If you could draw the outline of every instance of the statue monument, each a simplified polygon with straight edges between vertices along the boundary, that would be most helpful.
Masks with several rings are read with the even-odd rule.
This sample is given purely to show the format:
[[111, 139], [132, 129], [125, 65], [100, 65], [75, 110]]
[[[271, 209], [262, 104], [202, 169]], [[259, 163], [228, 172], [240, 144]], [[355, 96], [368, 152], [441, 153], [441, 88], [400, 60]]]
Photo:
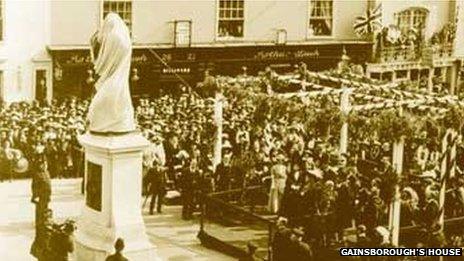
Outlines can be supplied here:
[[135, 130], [134, 117], [134, 111], [131, 100], [128, 80], [129, 77], [132, 53], [132, 47], [129, 32], [127, 27], [120, 17], [114, 13], [109, 13], [105, 19], [101, 29], [91, 38], [91, 56], [94, 61], [94, 66], [95, 72], [99, 77], [95, 85], [96, 93], [91, 102], [89, 107], [88, 118], [90, 131], [95, 132], [127, 132]]
[[111, 13], [106, 16], [101, 28], [91, 39], [91, 54], [98, 79], [95, 85], [96, 93], [91, 102], [88, 114], [89, 132], [79, 137], [79, 141], [85, 150], [85, 202], [77, 225], [76, 238], [75, 260], [103, 260], [114, 251], [113, 246], [117, 238], [123, 238], [126, 246], [123, 254], [130, 260], [157, 260], [155, 249], [149, 241], [142, 216], [141, 205], [142, 170], [142, 151], [150, 144], [136, 129], [134, 119], [134, 112], [131, 100], [128, 82], [130, 69], [132, 48], [128, 28], [117, 14]]

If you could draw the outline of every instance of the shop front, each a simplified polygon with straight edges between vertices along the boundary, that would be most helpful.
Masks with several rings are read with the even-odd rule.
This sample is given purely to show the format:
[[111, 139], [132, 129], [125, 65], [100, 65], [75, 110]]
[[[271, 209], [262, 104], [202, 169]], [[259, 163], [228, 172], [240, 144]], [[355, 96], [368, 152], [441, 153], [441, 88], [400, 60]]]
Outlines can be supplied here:
[[[248, 74], [254, 75], [267, 66], [274, 68], [277, 72], [282, 73], [292, 71], [295, 65], [301, 62], [305, 62], [310, 70], [318, 71], [335, 68], [343, 52], [351, 57], [353, 63], [364, 64], [371, 55], [371, 43], [338, 43], [294, 45], [244, 46], [213, 47], [163, 48], [134, 47], [130, 80], [131, 92], [133, 96], [154, 95], [165, 92], [177, 92], [184, 85], [196, 86], [194, 85], [203, 79], [204, 71], [208, 69], [215, 75], [235, 75], [243, 73], [245, 69]], [[92, 69], [89, 48], [67, 48], [50, 46], [49, 50], [53, 61], [53, 93], [55, 98], [70, 96], [75, 96], [88, 99], [92, 93], [94, 84], [97, 79]]]

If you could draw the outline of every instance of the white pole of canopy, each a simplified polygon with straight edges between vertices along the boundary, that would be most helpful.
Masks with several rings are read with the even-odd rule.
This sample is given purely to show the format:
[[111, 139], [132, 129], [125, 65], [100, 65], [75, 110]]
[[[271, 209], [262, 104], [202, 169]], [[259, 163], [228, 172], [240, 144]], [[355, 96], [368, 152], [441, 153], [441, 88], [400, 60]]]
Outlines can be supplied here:
[[[450, 161], [449, 161], [451, 165], [449, 169], [450, 169], [450, 173], [449, 177], [451, 178], [455, 177], [456, 167], [456, 153], [457, 143], [459, 142], [454, 141], [456, 142], [453, 142], [450, 153]], [[458, 135], [458, 134], [453, 128], [452, 135], [452, 140], [456, 139]]]
[[[400, 186], [398, 183], [395, 187], [394, 196], [393, 202], [391, 203], [389, 211], [389, 227], [391, 234], [391, 243], [395, 246], [399, 246], [400, 221], [401, 199]], [[393, 144], [392, 155], [392, 163], [393, 169], [400, 180], [402, 174], [403, 166], [404, 144], [404, 137], [397, 137]], [[403, 115], [402, 106], [399, 109], [399, 116]]]
[[[400, 221], [401, 199], [400, 187], [399, 184], [395, 186], [395, 193], [393, 201], [390, 207], [390, 222], [389, 222], [391, 234], [391, 242], [394, 246], [398, 246], [399, 244]], [[393, 147], [393, 153], [392, 158], [394, 170], [399, 179], [402, 175], [403, 164], [404, 144], [404, 139], [402, 136], [400, 139], [394, 142]]]
[[222, 143], [223, 121], [223, 96], [221, 92], [216, 92], [215, 96], [214, 111], [214, 123], [216, 127], [213, 160], [213, 169], [215, 170], [217, 165], [221, 162], [222, 158]]
[[439, 206], [440, 214], [438, 222], [440, 226], [440, 229], [443, 229], [444, 225], [444, 207], [445, 203], [446, 187], [446, 179], [447, 165], [448, 155], [447, 151], [448, 145], [448, 136], [452, 136], [452, 130], [448, 129], [442, 140], [442, 152], [441, 157], [442, 155], [441, 170], [441, 176], [440, 181], [441, 179], [441, 185], [439, 195]]
[[[345, 86], [342, 86], [343, 90], [340, 96], [340, 109], [343, 116], [347, 116], [350, 110], [350, 103], [349, 99], [351, 90]], [[344, 120], [341, 128], [340, 137], [340, 145], [339, 150], [340, 154], [347, 153], [348, 141], [348, 121]]]
[[[455, 174], [455, 170], [456, 164], [455, 166], [456, 150], [456, 144], [455, 140], [458, 134], [454, 129], [448, 129], [443, 139], [442, 144], [442, 155], [443, 159], [441, 163], [441, 185], [439, 197], [439, 208], [440, 212], [439, 221], [440, 229], [443, 230], [444, 228], [444, 215], [445, 207], [446, 189], [446, 185], [447, 171], [449, 171], [449, 177], [453, 177]], [[447, 149], [449, 145], [452, 146], [449, 152]], [[450, 141], [455, 141], [451, 144], [447, 143]], [[447, 160], [449, 155], [449, 161]], [[443, 155], [446, 153], [448, 155]], [[447, 165], [450, 164], [450, 166]]]

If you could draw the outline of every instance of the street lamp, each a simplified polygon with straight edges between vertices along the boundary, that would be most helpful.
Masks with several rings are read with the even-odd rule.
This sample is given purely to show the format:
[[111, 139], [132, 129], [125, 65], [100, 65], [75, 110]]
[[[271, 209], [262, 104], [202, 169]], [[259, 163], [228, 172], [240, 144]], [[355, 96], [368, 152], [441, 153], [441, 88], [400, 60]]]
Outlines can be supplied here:
[[92, 85], [90, 84], [94, 83], [95, 80], [93, 76], [93, 70], [89, 69], [87, 71], [88, 76], [86, 80], [86, 82], [88, 85]]
[[138, 73], [138, 69], [137, 68], [133, 68], [132, 71], [132, 75], [131, 80], [132, 82], [136, 82], [139, 81], [140, 77], [139, 79]]

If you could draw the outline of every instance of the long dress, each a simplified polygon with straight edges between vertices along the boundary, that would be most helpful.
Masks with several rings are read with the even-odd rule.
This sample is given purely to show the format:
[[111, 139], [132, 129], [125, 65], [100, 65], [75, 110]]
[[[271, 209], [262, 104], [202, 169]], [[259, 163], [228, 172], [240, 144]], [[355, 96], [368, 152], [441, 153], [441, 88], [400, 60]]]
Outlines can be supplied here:
[[[89, 130], [96, 132], [126, 132], [135, 130], [134, 115], [134, 111], [130, 95], [129, 84], [129, 77], [132, 51], [132, 47], [129, 32], [127, 27], [120, 17], [114, 13], [110, 13], [104, 20], [102, 28], [92, 40], [92, 47], [98, 46], [98, 56], [95, 57], [95, 71], [99, 78], [95, 85], [97, 91], [90, 104], [87, 117], [89, 122]], [[92, 57], [95, 56], [92, 48]]]
[[281, 203], [285, 188], [287, 176], [287, 170], [285, 165], [282, 164], [273, 165], [270, 171], [271, 173], [271, 185], [269, 195], [269, 201], [268, 205], [269, 211], [273, 213], [277, 213], [280, 209]]

